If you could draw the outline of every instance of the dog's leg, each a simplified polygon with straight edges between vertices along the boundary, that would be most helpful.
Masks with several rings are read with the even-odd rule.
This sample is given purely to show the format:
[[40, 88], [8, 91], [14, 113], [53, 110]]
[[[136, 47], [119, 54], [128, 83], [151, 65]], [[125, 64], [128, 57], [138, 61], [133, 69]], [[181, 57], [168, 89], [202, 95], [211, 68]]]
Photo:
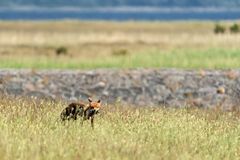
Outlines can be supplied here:
[[94, 116], [92, 116], [91, 119], [91, 126], [93, 130], [94, 128]]
[[81, 122], [81, 126], [83, 126], [83, 123], [85, 119], [83, 115]]

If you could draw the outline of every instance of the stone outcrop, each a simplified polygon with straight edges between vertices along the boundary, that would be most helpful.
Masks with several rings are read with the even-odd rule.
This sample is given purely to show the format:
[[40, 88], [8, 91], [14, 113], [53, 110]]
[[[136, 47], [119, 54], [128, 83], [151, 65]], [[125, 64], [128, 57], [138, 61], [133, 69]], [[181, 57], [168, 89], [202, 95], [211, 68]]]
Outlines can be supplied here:
[[113, 103], [117, 101], [142, 106], [151, 106], [155, 105], [168, 106], [174, 106], [179, 107], [188, 105], [190, 106], [209, 107], [222, 107], [225, 109], [238, 106], [240, 95], [240, 70], [189, 70], [167, 69], [120, 69], [103, 69], [87, 71], [73, 70], [18, 70], [4, 69], [0, 71], [0, 93], [8, 95], [34, 97], [52, 99], [59, 99], [72, 100], [85, 99], [90, 96], [100, 98], [107, 103]]

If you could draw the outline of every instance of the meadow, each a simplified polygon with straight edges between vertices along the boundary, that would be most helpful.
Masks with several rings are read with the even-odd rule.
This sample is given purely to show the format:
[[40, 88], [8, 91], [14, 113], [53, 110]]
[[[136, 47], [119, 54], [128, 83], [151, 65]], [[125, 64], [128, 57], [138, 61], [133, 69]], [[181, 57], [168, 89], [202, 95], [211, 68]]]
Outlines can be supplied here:
[[32, 99], [1, 97], [0, 102], [0, 125], [1, 129], [0, 136], [0, 159], [60, 159], [127, 159], [150, 159], [218, 159], [237, 159], [240, 155], [240, 124], [240, 117], [239, 111], [227, 112], [204, 110], [193, 108], [181, 108], [183, 109], [153, 107], [143, 108], [130, 107], [119, 103], [109, 106], [105, 104], [102, 108], [101, 113], [96, 116], [95, 121], [95, 128], [92, 130], [89, 122], [85, 122], [82, 127], [79, 120], [62, 123], [60, 120], [59, 114], [66, 105], [66, 102], [55, 102]]
[[[145, 67], [166, 68], [170, 67], [177, 68], [188, 68], [192, 69], [206, 68], [210, 69], [221, 68], [239, 68], [239, 64], [240, 56], [239, 52], [240, 34], [232, 34], [228, 31], [223, 34], [214, 34], [213, 30], [216, 22], [205, 21], [205, 22], [190, 21], [186, 22], [182, 21], [170, 22], [134, 22], [130, 21], [126, 22], [82, 21], [66, 21], [42, 21], [38, 22], [24, 21], [0, 21], [0, 68], [59, 68], [82, 69], [107, 68], [134, 68]], [[228, 21], [220, 23], [229, 27], [233, 22]], [[59, 49], [64, 51], [57, 55]]]
[[[139, 107], [118, 103], [110, 105], [104, 104], [100, 113], [96, 116], [94, 131], [90, 126], [90, 122], [84, 122], [83, 127], [79, 120], [62, 123], [60, 119], [60, 113], [67, 104], [63, 101], [49, 101], [27, 98], [17, 98], [0, 96], [0, 159], [33, 159], [37, 160], [54, 159], [96, 159], [100, 160], [121, 159], [132, 160], [151, 159], [239, 159], [240, 153], [240, 115], [239, 111], [224, 112], [216, 108], [211, 110], [190, 107], [174, 108], [166, 108], [162, 106], [153, 106]], [[56, 68], [63, 69], [125, 68], [174, 68], [195, 69], [236, 68], [240, 67], [240, 46], [240, 34], [225, 33], [217, 35], [213, 33], [215, 22], [196, 22], [192, 21], [184, 22], [109, 22], [97, 21], [93, 22], [81, 21], [66, 21], [41, 21], [37, 22], [23, 21], [0, 21], [0, 68], [25, 68], [48, 69]], [[230, 26], [233, 22], [221, 22], [226, 26]]]

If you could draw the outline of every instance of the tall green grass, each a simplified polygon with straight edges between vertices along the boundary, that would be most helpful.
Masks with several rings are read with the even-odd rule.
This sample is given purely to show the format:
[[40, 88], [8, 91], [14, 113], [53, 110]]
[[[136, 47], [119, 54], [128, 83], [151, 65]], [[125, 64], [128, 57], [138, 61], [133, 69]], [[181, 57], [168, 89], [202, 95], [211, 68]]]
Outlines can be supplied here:
[[97, 53], [95, 57], [88, 57], [52, 56], [34, 56], [26, 57], [22, 56], [12, 57], [14, 56], [9, 57], [5, 56], [1, 57], [0, 62], [0, 68], [33, 68], [48, 69], [55, 68], [78, 69], [84, 69], [107, 68], [137, 68], [141, 67], [168, 68], [184, 68], [195, 69], [204, 68], [211, 69], [232, 68], [236, 68], [240, 67], [240, 49], [207, 49], [203, 50], [191, 49], [180, 49], [178, 50], [173, 50], [169, 52], [156, 50], [144, 51], [146, 52], [128, 54], [123, 56], [116, 56], [112, 55], [106, 56], [97, 55]]
[[69, 121], [64, 124], [59, 121], [59, 114], [66, 105], [64, 102], [50, 102], [35, 100], [0, 98], [0, 109], [0, 155], [1, 159], [21, 159], [25, 160], [29, 159], [33, 160], [52, 159], [99, 159], [116, 159], [143, 160], [147, 159], [152, 160], [157, 159], [207, 159], [239, 159], [240, 153], [240, 121], [238, 112], [225, 112], [186, 108], [179, 109], [149, 108], [134, 108], [118, 105], [104, 106], [100, 114], [95, 118], [95, 130], [91, 129], [89, 122], [85, 122], [82, 127], [79, 121]]

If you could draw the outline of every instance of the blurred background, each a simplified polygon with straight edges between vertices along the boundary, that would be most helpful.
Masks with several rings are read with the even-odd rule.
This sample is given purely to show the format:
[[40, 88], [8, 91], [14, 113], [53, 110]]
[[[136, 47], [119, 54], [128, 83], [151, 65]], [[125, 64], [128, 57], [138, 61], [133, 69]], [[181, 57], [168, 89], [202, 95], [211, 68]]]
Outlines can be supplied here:
[[0, 67], [5, 68], [73, 68], [82, 69], [105, 68], [136, 68], [140, 67], [195, 68], [234, 68], [239, 67], [240, 56], [239, 51], [240, 38], [239, 34], [240, 0], [71, 0], [67, 1], [63, 0], [0, 0], [0, 57]]
[[1, 8], [1, 12], [0, 19], [30, 19], [34, 20], [41, 19], [65, 19], [63, 18], [72, 19], [97, 20], [184, 20], [188, 19], [205, 20], [211, 20], [238, 19], [240, 11], [239, 8], [240, 4], [240, 0], [87, 0], [71, 0], [67, 1], [61, 0], [50, 0], [52, 1], [44, 0], [1, 0], [0, 4]]
[[[240, 47], [240, 0], [0, 0], [0, 140], [0, 159], [13, 160], [38, 160], [97, 159], [129, 160], [188, 159], [240, 159], [240, 68]], [[63, 124], [60, 120], [60, 114], [70, 111], [64, 109], [69, 104], [80, 100], [88, 104], [87, 98], [91, 96], [94, 101], [101, 99], [102, 106], [99, 113], [94, 121], [95, 129], [91, 129], [89, 122], [85, 122], [81, 126], [81, 118], [76, 122], [69, 121]], [[70, 117], [75, 118], [72, 113], [78, 108], [72, 107]]]

